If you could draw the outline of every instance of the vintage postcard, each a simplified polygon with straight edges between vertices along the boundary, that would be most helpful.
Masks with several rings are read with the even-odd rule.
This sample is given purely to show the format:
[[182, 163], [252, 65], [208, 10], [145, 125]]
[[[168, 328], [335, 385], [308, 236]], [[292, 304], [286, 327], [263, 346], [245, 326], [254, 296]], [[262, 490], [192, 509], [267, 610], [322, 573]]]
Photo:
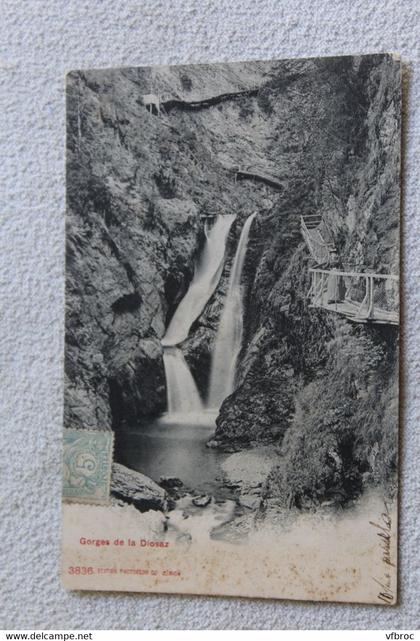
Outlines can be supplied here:
[[67, 76], [67, 214], [65, 392], [63, 471], [62, 581], [69, 589], [180, 593], [391, 604], [397, 601], [397, 491], [401, 62], [395, 54], [361, 56], [75, 71]]

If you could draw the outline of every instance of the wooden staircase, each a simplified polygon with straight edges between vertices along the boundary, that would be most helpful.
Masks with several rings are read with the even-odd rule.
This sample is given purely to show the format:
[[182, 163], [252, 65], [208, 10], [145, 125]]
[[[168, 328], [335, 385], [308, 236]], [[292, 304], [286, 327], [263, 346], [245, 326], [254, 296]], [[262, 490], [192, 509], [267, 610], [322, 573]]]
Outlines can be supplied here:
[[301, 215], [301, 232], [310, 253], [316, 264], [320, 266], [328, 266], [331, 261], [331, 255], [336, 251], [332, 236], [328, 226], [324, 220], [321, 214]]

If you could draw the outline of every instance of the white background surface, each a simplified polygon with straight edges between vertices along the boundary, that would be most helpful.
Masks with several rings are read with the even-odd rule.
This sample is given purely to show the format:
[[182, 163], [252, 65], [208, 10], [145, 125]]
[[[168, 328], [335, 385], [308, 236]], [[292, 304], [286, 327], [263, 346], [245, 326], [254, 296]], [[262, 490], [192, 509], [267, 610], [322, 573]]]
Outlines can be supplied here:
[[[0, 628], [79, 628], [417, 628], [419, 623], [420, 545], [419, 502], [419, 393], [420, 373], [418, 349], [419, 333], [419, 183], [417, 176], [419, 157], [419, 12], [417, 0], [137, 0], [2, 0], [0, 10], [1, 150], [0, 177], [2, 202], [0, 237], [1, 303], [0, 362], [1, 369], [0, 526], [0, 575]], [[404, 155], [405, 169], [403, 235], [404, 259], [404, 361], [401, 524], [400, 559], [401, 569], [400, 606], [393, 608], [218, 598], [111, 594], [69, 594], [59, 585], [58, 572], [60, 515], [60, 463], [62, 395], [64, 232], [64, 75], [69, 69], [168, 63], [180, 63], [377, 52], [398, 51], [410, 67], [404, 131]]]

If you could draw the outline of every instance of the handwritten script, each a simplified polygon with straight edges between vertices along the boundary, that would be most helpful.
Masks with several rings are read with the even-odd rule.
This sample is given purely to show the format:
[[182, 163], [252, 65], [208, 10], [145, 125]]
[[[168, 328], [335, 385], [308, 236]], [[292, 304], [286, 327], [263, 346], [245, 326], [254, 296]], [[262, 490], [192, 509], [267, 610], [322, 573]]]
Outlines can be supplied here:
[[378, 599], [383, 603], [388, 605], [394, 602], [394, 595], [392, 587], [392, 578], [395, 572], [390, 568], [395, 568], [396, 566], [392, 559], [391, 552], [392, 520], [388, 504], [384, 501], [384, 510], [381, 514], [377, 522], [369, 521], [370, 525], [376, 529], [380, 544], [382, 563], [382, 573], [380, 578], [373, 577], [373, 580], [379, 585]]

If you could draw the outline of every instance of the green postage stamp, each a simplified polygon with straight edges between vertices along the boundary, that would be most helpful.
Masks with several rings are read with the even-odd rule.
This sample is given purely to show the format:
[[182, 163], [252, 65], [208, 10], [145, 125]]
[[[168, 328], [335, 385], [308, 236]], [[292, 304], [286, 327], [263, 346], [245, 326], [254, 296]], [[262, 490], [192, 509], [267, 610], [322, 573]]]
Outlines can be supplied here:
[[113, 431], [101, 431], [70, 429], [64, 429], [63, 467], [63, 499], [67, 502], [103, 504], [109, 503], [109, 494], [113, 447]]

